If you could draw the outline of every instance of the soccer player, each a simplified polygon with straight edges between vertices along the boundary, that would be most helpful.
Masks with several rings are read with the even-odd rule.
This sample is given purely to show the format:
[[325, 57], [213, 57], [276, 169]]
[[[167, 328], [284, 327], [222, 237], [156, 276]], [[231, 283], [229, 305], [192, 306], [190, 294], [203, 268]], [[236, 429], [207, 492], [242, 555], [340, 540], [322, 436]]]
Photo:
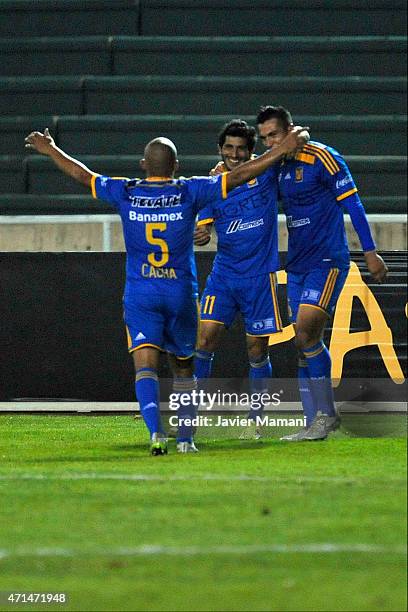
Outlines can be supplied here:
[[[269, 335], [281, 332], [282, 324], [278, 306], [276, 272], [279, 268], [277, 222], [278, 167], [277, 163], [260, 176], [230, 192], [225, 203], [215, 202], [200, 211], [195, 236], [195, 244], [205, 245], [211, 237], [211, 228], [214, 224], [218, 239], [217, 253], [201, 299], [201, 314], [199, 338], [196, 356], [195, 374], [198, 379], [208, 378], [211, 374], [213, 357], [224, 330], [230, 326], [239, 311], [245, 322], [251, 393], [267, 391], [267, 380], [273, 375], [268, 350]], [[234, 120], [225, 124], [218, 137], [218, 148], [222, 161], [213, 172], [232, 171], [251, 159], [256, 143], [256, 129], [242, 120]], [[256, 421], [262, 411], [252, 407], [248, 415], [251, 425], [241, 433], [241, 438], [260, 437], [261, 433]]]
[[[150, 433], [152, 455], [167, 455], [167, 442], [160, 416], [158, 372], [159, 354], [162, 349], [168, 352], [175, 378], [174, 387], [177, 392], [191, 395], [197, 385], [192, 372], [197, 329], [197, 283], [193, 249], [193, 232], [198, 211], [212, 201], [225, 199], [231, 190], [263, 173], [282, 156], [301, 147], [308, 138], [300, 127], [294, 129], [274, 152], [270, 152], [237, 168], [233, 172], [214, 177], [173, 178], [178, 166], [176, 146], [171, 141], [160, 136], [147, 144], [140, 165], [146, 175], [146, 179], [129, 179], [100, 176], [57, 147], [48, 130], [30, 133], [25, 139], [26, 147], [50, 157], [60, 170], [91, 189], [94, 196], [114, 204], [121, 217], [127, 254], [126, 277], [124, 296], [124, 317], [127, 329], [129, 350], [133, 358], [136, 374], [136, 392], [143, 418]], [[196, 450], [192, 437], [192, 429], [183, 423], [193, 412], [192, 403], [179, 412], [178, 452], [192, 452]]]
[[[329, 433], [339, 427], [340, 419], [336, 412], [331, 381], [331, 360], [329, 352], [323, 341], [323, 333], [328, 320], [332, 314], [348, 273], [350, 257], [345, 231], [343, 213], [344, 209], [348, 212], [361, 243], [368, 269], [374, 279], [380, 283], [385, 279], [388, 270], [382, 258], [378, 255], [365, 212], [352, 177], [344, 159], [336, 150], [322, 143], [310, 141], [291, 159], [285, 159], [280, 163], [279, 188], [287, 220], [288, 236], [287, 275], [287, 289], [289, 316], [295, 327], [295, 342], [299, 353], [298, 372], [300, 393], [307, 426], [294, 434], [286, 436], [281, 439], [292, 441], [325, 439]], [[264, 145], [272, 152], [286, 137], [293, 124], [290, 112], [281, 106], [266, 106], [261, 108], [257, 117], [258, 132]]]

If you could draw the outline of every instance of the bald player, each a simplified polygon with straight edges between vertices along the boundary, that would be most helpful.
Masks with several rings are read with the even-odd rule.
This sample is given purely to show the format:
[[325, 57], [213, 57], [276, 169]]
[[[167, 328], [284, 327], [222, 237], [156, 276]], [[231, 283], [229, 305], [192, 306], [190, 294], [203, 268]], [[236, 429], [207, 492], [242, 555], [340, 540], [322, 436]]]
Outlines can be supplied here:
[[166, 138], [156, 138], [147, 144], [140, 165], [146, 176], [142, 179], [113, 178], [99, 175], [57, 147], [48, 130], [30, 133], [25, 140], [27, 148], [50, 157], [60, 170], [91, 189], [93, 196], [111, 203], [117, 210], [121, 217], [127, 254], [126, 281], [123, 301], [129, 351], [133, 358], [136, 374], [136, 391], [141, 413], [150, 434], [151, 455], [167, 455], [167, 442], [160, 416], [158, 371], [160, 351], [167, 351], [174, 376], [174, 391], [190, 399], [179, 410], [177, 448], [181, 453], [196, 452], [189, 420], [196, 412], [191, 399], [196, 383], [193, 373], [193, 362], [197, 333], [197, 303], [198, 291], [193, 248], [193, 236], [196, 216], [199, 210], [214, 201], [222, 201], [232, 189], [258, 176], [279, 159], [300, 149], [309, 138], [301, 126], [293, 129], [278, 147], [228, 173], [212, 177], [173, 178], [178, 168], [177, 151], [174, 143]]

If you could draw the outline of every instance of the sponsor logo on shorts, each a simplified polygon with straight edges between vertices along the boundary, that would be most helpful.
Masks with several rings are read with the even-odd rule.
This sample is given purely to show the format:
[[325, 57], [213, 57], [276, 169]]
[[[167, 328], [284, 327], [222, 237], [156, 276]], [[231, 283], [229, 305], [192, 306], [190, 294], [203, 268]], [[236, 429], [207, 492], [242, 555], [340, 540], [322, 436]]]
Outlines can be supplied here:
[[292, 216], [288, 216], [287, 219], [287, 227], [290, 228], [294, 228], [310, 224], [310, 218], [305, 217], [307, 218], [296, 219], [294, 220]]
[[230, 234], [239, 231], [243, 231], [257, 227], [262, 226], [264, 222], [263, 218], [245, 223], [242, 223], [242, 219], [238, 219], [231, 222], [226, 231], [226, 234]]
[[310, 289], [305, 289], [302, 294], [301, 299], [301, 300], [305, 300], [307, 299], [313, 301], [318, 301], [321, 295], [321, 292], [316, 290]]
[[255, 321], [252, 324], [252, 328], [254, 331], [258, 331], [266, 329], [274, 329], [275, 327], [274, 320], [272, 318], [268, 319]]

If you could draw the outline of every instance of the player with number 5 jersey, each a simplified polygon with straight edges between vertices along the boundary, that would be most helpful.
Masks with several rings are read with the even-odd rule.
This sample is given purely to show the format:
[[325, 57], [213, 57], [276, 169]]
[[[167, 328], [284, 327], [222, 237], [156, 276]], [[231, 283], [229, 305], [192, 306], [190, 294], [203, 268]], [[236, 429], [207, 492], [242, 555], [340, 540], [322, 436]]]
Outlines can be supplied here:
[[[309, 137], [300, 127], [293, 131], [277, 150], [247, 163], [233, 172], [215, 177], [194, 177], [190, 179], [174, 179], [178, 167], [177, 152], [174, 142], [162, 137], [157, 138], [147, 144], [140, 164], [146, 179], [119, 179], [98, 175], [57, 147], [48, 130], [28, 134], [25, 146], [50, 157], [60, 170], [91, 189], [94, 196], [113, 204], [121, 216], [127, 254], [124, 316], [128, 334], [128, 346], [133, 358], [136, 372], [136, 392], [142, 415], [150, 434], [152, 455], [167, 455], [167, 441], [161, 420], [158, 375], [160, 350], [167, 351], [174, 376], [174, 392], [179, 393], [192, 393], [196, 385], [193, 373], [193, 359], [197, 330], [197, 284], [193, 250], [193, 236], [196, 214], [213, 199], [221, 199], [234, 188], [256, 177], [288, 152], [297, 150]], [[190, 403], [179, 412], [178, 452], [193, 452], [197, 450], [192, 439], [192, 428], [186, 424], [194, 413], [194, 407]]]

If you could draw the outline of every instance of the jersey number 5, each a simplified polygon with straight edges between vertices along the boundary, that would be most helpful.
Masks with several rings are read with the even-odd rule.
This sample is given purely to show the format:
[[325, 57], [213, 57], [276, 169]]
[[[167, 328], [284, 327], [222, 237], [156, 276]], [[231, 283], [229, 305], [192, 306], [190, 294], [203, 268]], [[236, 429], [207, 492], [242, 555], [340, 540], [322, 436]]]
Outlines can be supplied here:
[[159, 267], [166, 265], [169, 260], [169, 252], [168, 245], [164, 239], [156, 237], [153, 234], [154, 231], [160, 232], [164, 232], [167, 227], [167, 223], [147, 223], [145, 227], [146, 237], [147, 242], [152, 245], [155, 245], [160, 247], [161, 252], [152, 252], [148, 254], [148, 261], [152, 266]]

